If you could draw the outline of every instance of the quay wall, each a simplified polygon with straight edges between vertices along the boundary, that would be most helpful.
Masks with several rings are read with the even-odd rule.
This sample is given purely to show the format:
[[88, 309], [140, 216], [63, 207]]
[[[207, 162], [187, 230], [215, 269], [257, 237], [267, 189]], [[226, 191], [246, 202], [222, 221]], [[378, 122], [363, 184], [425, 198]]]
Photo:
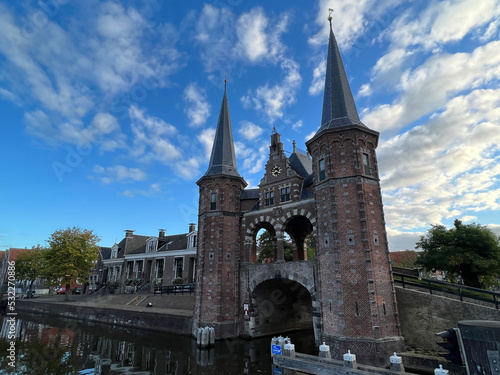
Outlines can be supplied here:
[[396, 293], [401, 329], [405, 342], [406, 348], [435, 352], [440, 351], [440, 347], [435, 343], [440, 340], [435, 334], [443, 331], [449, 328], [456, 328], [458, 321], [465, 320], [483, 320], [500, 321], [500, 311], [496, 309], [493, 305], [485, 306], [436, 295], [432, 295], [427, 292], [400, 288], [396, 287]]
[[16, 311], [21, 312], [26, 312], [33, 314], [72, 319], [84, 322], [92, 322], [122, 326], [183, 335], [190, 336], [192, 327], [192, 317], [179, 315], [146, 311], [129, 310], [89, 306], [82, 306], [66, 304], [62, 304], [38, 302], [16, 301]]

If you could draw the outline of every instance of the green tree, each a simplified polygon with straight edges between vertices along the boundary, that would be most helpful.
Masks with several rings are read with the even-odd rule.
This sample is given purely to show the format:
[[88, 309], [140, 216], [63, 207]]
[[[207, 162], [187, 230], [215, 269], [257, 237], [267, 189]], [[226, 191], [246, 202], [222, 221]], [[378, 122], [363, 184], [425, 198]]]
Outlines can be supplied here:
[[[274, 249], [273, 239], [269, 231], [265, 230], [265, 231], [261, 233], [257, 240], [259, 246], [261, 250], [258, 257], [258, 262], [264, 262], [268, 259], [274, 259], [275, 256]], [[284, 261], [293, 261], [293, 252], [291, 244], [286, 238], [283, 242], [284, 250]]]
[[316, 246], [314, 233], [311, 233], [307, 238], [306, 243], [307, 255], [307, 259], [310, 260], [314, 260], [315, 258], [315, 246]]
[[488, 228], [475, 223], [469, 224], [463, 224], [458, 218], [454, 223], [454, 228], [448, 229], [441, 225], [433, 225], [426, 235], [421, 237], [415, 248], [422, 248], [423, 252], [417, 259], [417, 264], [429, 271], [442, 270], [455, 277], [460, 276], [466, 285], [474, 287], [481, 287], [485, 288], [493, 286], [500, 272], [500, 237], [495, 234]]
[[100, 240], [91, 230], [82, 229], [77, 227], [55, 231], [48, 240], [49, 248], [47, 255], [47, 270], [52, 284], [60, 282], [66, 286], [65, 301], [69, 300], [69, 291], [71, 282], [77, 280], [82, 281], [86, 281], [93, 265], [98, 258], [99, 254], [99, 246], [97, 245]]
[[16, 278], [19, 280], [27, 280], [29, 283], [27, 295], [28, 298], [32, 296], [32, 289], [34, 281], [39, 277], [45, 278], [44, 277], [46, 270], [46, 257], [47, 249], [42, 248], [38, 246], [37, 248], [33, 247], [33, 250], [24, 252], [19, 254], [16, 260]]

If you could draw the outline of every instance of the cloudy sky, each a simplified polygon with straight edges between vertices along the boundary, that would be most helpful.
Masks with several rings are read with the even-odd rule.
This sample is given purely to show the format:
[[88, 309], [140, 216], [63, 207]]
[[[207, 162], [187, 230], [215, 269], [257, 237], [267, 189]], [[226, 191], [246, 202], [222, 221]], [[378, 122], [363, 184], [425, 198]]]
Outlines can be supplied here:
[[123, 237], [125, 228], [144, 235], [157, 235], [158, 228], [165, 228], [168, 234], [187, 232], [189, 222], [197, 222], [197, 179], [206, 171], [227, 73], [228, 93], [239, 171], [252, 188], [258, 186], [268, 154], [269, 137], [274, 125], [281, 134], [285, 149], [291, 152], [293, 139], [301, 150], [320, 125], [328, 31], [328, 8], [334, 8], [333, 25], [362, 122], [381, 133], [378, 155], [390, 250], [413, 249], [417, 238], [433, 224], [451, 225], [455, 218], [487, 225], [500, 232], [500, 151], [500, 0], [413, 1], [385, 0], [245, 1], [241, 0], [189, 1], [116, 1], [36, 0], [19, 2], [0, 1], [0, 159], [1, 163], [0, 206], [0, 250], [43, 244], [54, 230], [74, 226], [91, 229], [102, 238], [101, 246], [109, 246]]

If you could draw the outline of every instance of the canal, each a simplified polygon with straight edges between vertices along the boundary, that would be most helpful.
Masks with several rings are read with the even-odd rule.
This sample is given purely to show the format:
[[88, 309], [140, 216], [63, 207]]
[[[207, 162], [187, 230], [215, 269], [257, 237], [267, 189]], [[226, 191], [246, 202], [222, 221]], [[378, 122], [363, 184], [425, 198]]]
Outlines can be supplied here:
[[[100, 375], [129, 374], [180, 375], [189, 374], [226, 374], [230, 375], [247, 374], [271, 374], [270, 337], [248, 341], [239, 339], [218, 341], [215, 347], [209, 350], [198, 350], [195, 340], [189, 337], [101, 324], [85, 324], [76, 321], [44, 316], [22, 314], [17, 316], [15, 325], [16, 345], [15, 369], [10, 366], [8, 357], [9, 343], [8, 336], [12, 329], [5, 316], [2, 321], [0, 336], [0, 374], [25, 374], [30, 375], [45, 374], [49, 375], [88, 374]], [[297, 351], [311, 353], [315, 351], [313, 332], [302, 332], [289, 335], [296, 345]]]

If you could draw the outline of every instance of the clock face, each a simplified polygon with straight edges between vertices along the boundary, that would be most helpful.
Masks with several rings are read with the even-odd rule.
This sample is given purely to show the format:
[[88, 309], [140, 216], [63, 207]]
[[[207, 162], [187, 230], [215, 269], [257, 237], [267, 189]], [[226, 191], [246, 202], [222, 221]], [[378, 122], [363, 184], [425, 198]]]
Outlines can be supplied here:
[[278, 176], [281, 172], [281, 167], [277, 165], [276, 165], [272, 168], [271, 173], [274, 177]]

